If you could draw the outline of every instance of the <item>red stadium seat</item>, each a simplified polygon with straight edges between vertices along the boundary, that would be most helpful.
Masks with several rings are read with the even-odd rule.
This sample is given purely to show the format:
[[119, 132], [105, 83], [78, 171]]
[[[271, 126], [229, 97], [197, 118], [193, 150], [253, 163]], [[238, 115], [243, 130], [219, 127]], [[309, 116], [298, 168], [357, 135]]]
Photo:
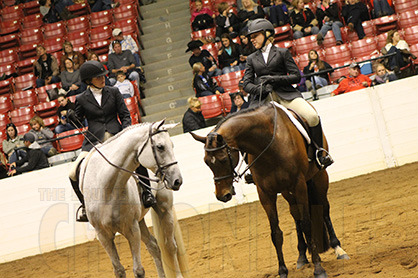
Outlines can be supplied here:
[[296, 54], [296, 52], [293, 40], [289, 41], [281, 41], [273, 44], [276, 46], [280, 48], [287, 48], [294, 57]]
[[14, 78], [10, 78], [5, 80], [0, 81], [0, 95], [9, 94], [13, 93], [14, 92], [13, 79]]
[[78, 17], [67, 20], [67, 27], [68, 33], [74, 32], [78, 32], [82, 31], [86, 32], [86, 31], [90, 30], [90, 18], [87, 16], [81, 16], [79, 17]]
[[396, 0], [395, 5], [395, 10], [398, 14], [407, 11], [411, 10], [418, 9], [418, 1], [414, 0]]
[[57, 100], [51, 100], [53, 101], [46, 102], [42, 102], [34, 106], [35, 112], [42, 118], [49, 117], [57, 114], [57, 110], [59, 106], [59, 104]]
[[51, 129], [54, 129], [59, 123], [59, 119], [57, 115], [49, 117], [46, 118], [43, 118], [43, 119], [45, 126]]
[[30, 106], [28, 107], [12, 110], [10, 113], [11, 120], [16, 126], [26, 124], [28, 124], [30, 119], [35, 116], [35, 113], [33, 107]]
[[[371, 37], [376, 35], [376, 27], [373, 20], [363, 21], [362, 24], [363, 28], [366, 35], [366, 36]], [[353, 41], [358, 40], [358, 37], [356, 32], [354, 31], [350, 32], [347, 27], [343, 27], [345, 28], [342, 28], [347, 35], [346, 36], [346, 41], [349, 42]]]
[[99, 55], [105, 54], [108, 53], [109, 49], [110, 42], [108, 40], [105, 40], [101, 41], [95, 41], [90, 43], [89, 49]]
[[[22, 20], [22, 25], [23, 29], [37, 28], [41, 28], [43, 26], [42, 15], [38, 13], [39, 14], [33, 14], [25, 16]], [[33, 1], [31, 2], [35, 2], [37, 1]]]
[[23, 10], [26, 16], [37, 14], [41, 13], [40, 12], [40, 5], [38, 1], [30, 1], [23, 4]]
[[405, 12], [399, 14], [399, 24], [401, 28], [406, 28], [418, 25], [418, 7], [417, 9], [405, 11]]
[[219, 51], [215, 43], [209, 43], [207, 44], [203, 44], [205, 45], [201, 46], [201, 49], [206, 49], [216, 60], [218, 56], [218, 51]]
[[76, 129], [72, 130], [57, 134], [56, 138], [58, 139], [57, 142], [58, 151], [61, 152], [65, 152], [77, 150], [81, 148], [84, 138], [84, 136], [79, 130]]
[[17, 33], [20, 31], [21, 24], [19, 19], [13, 19], [15, 20], [1, 21], [0, 22], [0, 35], [4, 35], [8, 34]]
[[373, 53], [380, 51], [377, 47], [377, 42], [375, 38], [375, 37], [370, 38], [367, 37], [363, 39], [351, 42], [351, 52], [353, 56], [354, 59], [359, 58], [363, 56], [370, 55]]
[[18, 19], [18, 20], [24, 17], [23, 9], [23, 5], [14, 5], [16, 6], [7, 7], [3, 8], [0, 12], [3, 21], [13, 20]]
[[16, 62], [16, 69], [18, 74], [21, 75], [22, 75], [34, 72], [33, 71], [33, 66], [34, 62], [38, 59], [34, 58], [30, 58]]
[[377, 44], [378, 49], [380, 50], [386, 45], [387, 33], [383, 33], [381, 34], [376, 36]]
[[30, 44], [25, 44], [20, 46], [19, 51], [20, 59], [22, 60], [32, 58], [36, 58], [37, 56], [37, 45], [36, 43], [32, 43]]
[[292, 40], [293, 38], [293, 32], [292, 28], [290, 24], [285, 24], [287, 25], [280, 26], [275, 28], [274, 31], [275, 29], [274, 41], [275, 43], [288, 40]]
[[[211, 0], [204, 0], [200, 1], [202, 2], [202, 7], [204, 7], [208, 8], [212, 10], [216, 10], [213, 8], [217, 8], [214, 5], [213, 1]], [[190, 11], [193, 12], [196, 8], [195, 3], [194, 1], [190, 1]]]
[[[410, 45], [410, 52], [416, 56], [417, 58], [418, 56], [418, 43]], [[414, 59], [416, 60], [413, 60], [416, 66], [417, 64], [418, 66], [418, 59]]]
[[140, 119], [141, 118], [140, 115], [138, 104], [136, 96], [133, 97], [124, 99], [124, 101], [129, 111], [131, 116], [132, 124], [136, 124], [141, 122]]
[[33, 28], [31, 29], [26, 29], [21, 32], [21, 36], [20, 38], [21, 44], [38, 44], [42, 43], [43, 39], [42, 30], [38, 28]]
[[51, 53], [55, 52], [62, 51], [63, 45], [64, 40], [60, 37], [54, 37], [56, 38], [52, 38], [44, 40], [44, 44], [43, 44], [47, 52], [47, 53]]
[[[56, 58], [59, 66], [60, 66], [61, 61], [61, 57], [64, 55], [62, 51], [56, 51], [58, 52], [49, 53]], [[72, 48], [75, 49], [75, 46]]]
[[303, 54], [308, 52], [313, 49], [318, 50], [320, 49], [320, 46], [318, 46], [317, 41], [317, 35], [312, 35], [310, 36], [302, 37], [302, 38], [294, 40], [296, 52], [298, 54]]
[[328, 48], [325, 49], [325, 61], [329, 63], [330, 64], [336, 63], [340, 63], [352, 59], [350, 48], [348, 44], [343, 44], [341, 45]]
[[342, 66], [348, 65], [353, 61], [349, 60], [346, 60], [348, 61], [330, 64], [331, 67], [334, 68], [334, 70], [335, 71], [330, 74], [330, 81], [333, 83], [343, 76], [348, 77], [349, 75], [348, 67], [345, 67], [340, 69], [336, 69], [335, 68]]
[[36, 89], [38, 94], [38, 98], [40, 102], [48, 102], [49, 100], [48, 96], [47, 91], [48, 90], [55, 88], [61, 88], [61, 83], [52, 83], [54, 84], [49, 84], [42, 87], [40, 87]]
[[70, 33], [67, 34], [67, 41], [69, 41], [74, 45], [86, 45], [88, 44], [90, 40], [87, 32], [81, 31], [80, 32], [76, 32]]
[[202, 39], [208, 41], [212, 41], [215, 39], [216, 35], [216, 29], [214, 26], [213, 28], [203, 29], [205, 30], [193, 31], [191, 34], [191, 36], [193, 40]]
[[199, 97], [199, 99], [202, 105], [201, 104], [202, 113], [205, 119], [213, 118], [221, 115], [224, 113], [223, 108], [223, 104], [221, 99], [219, 95], [213, 95], [209, 96]]
[[5, 113], [12, 111], [14, 109], [11, 97], [11, 95], [9, 94], [5, 95], [0, 95], [0, 113], [4, 114]]
[[113, 24], [113, 16], [111, 10], [105, 10], [103, 11], [95, 12], [90, 14], [90, 19], [91, 27], [93, 28], [101, 26], [109, 26]]
[[377, 18], [373, 20], [375, 27], [376, 25], [376, 30], [377, 34], [380, 34], [386, 32], [390, 30], [397, 29], [398, 19], [397, 15], [395, 14], [396, 15], [391, 15], [378, 18]]
[[1, 74], [9, 75], [16, 74], [16, 69], [14, 65], [12, 64], [0, 64], [0, 74]]
[[47, 39], [56, 38], [58, 37], [62, 39], [66, 36], [67, 32], [67, 30], [63, 22], [61, 20], [60, 22], [52, 23], [44, 25], [44, 38]]
[[67, 7], [67, 8], [72, 14], [76, 16], [80, 16], [87, 15], [91, 13], [89, 4], [85, 2], [86, 3], [76, 4], [72, 5]]
[[16, 47], [18, 47], [20, 43], [19, 40], [19, 36], [16, 34], [9, 34], [1, 36], [0, 37], [0, 49], [8, 49]]
[[221, 95], [222, 103], [223, 103], [224, 113], [229, 113], [231, 110], [232, 105], [232, 101], [230, 95], [227, 93], [225, 93]]
[[14, 107], [17, 109], [17, 108], [21, 108], [29, 106], [33, 106], [37, 104], [38, 100], [37, 95], [35, 90], [28, 90], [24, 91], [18, 91], [16, 92], [12, 95]]
[[123, 4], [118, 7], [114, 9], [113, 10], [113, 16], [115, 20], [116, 21], [129, 18], [138, 18], [139, 14], [138, 15], [138, 10], [135, 4]]
[[[0, 112], [0, 130], [2, 131], [6, 129], [6, 126], [9, 122], [10, 124], [10, 119], [8, 113], [4, 113]], [[1, 96], [0, 98], [1, 100]]]
[[16, 92], [17, 91], [19, 91], [31, 88], [36, 88], [36, 78], [34, 74], [32, 73], [27, 73], [29, 74], [22, 75], [15, 78], [15, 84], [14, 84]]
[[233, 80], [238, 82], [244, 75], [245, 70], [242, 70], [240, 71], [231, 72], [229, 73], [218, 76], [221, 78], [221, 84], [225, 81]]
[[403, 34], [405, 39], [409, 45], [415, 44], [418, 43], [418, 25], [416, 25], [405, 29], [404, 30]]
[[17, 133], [23, 135], [27, 133], [31, 130], [31, 126], [28, 124], [24, 124], [20, 125], [16, 125]]
[[101, 26], [91, 29], [90, 34], [90, 41], [93, 42], [97, 41], [110, 40], [112, 37], [112, 29], [109, 27], [111, 26]]

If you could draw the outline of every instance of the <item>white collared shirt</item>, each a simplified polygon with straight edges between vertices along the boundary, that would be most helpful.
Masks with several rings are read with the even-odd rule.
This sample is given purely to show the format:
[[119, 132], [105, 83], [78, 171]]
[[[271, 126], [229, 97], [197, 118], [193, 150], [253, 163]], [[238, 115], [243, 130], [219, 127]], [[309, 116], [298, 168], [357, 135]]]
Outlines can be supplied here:
[[98, 89], [92, 86], [90, 86], [90, 90], [92, 91], [94, 97], [99, 105], [100, 106], [101, 106], [102, 94], [103, 89]]
[[261, 50], [261, 52], [263, 56], [265, 62], [267, 65], [268, 58], [272, 45], [272, 43], [271, 42], [267, 42], [267, 43]]

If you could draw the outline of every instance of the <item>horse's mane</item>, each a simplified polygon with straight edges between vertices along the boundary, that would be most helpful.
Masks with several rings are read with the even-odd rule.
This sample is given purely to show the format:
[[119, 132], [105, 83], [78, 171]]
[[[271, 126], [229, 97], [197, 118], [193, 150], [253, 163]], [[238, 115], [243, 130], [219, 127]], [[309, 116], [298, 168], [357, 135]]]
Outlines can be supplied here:
[[266, 105], [257, 105], [257, 106], [250, 108], [243, 109], [235, 113], [230, 114], [225, 117], [225, 118], [218, 122], [214, 130], [215, 133], [218, 129], [219, 129], [222, 124], [231, 118], [232, 118], [245, 114], [252, 112], [263, 106], [268, 106]]
[[133, 125], [132, 125], [122, 130], [122, 131], [111, 137], [100, 145], [105, 145], [110, 143], [122, 136], [123, 134], [128, 132], [134, 129], [138, 128], [142, 128], [142, 127], [151, 125], [153, 123], [147, 122], [142, 123]]

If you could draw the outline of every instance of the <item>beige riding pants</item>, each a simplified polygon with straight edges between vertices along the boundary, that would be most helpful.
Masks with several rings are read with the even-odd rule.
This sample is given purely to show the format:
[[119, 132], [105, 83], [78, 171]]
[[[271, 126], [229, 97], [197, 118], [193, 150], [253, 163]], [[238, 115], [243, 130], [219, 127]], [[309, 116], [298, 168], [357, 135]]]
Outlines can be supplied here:
[[296, 98], [290, 101], [280, 98], [277, 94], [273, 93], [271, 99], [270, 96], [266, 98], [264, 103], [267, 103], [273, 100], [287, 108], [289, 108], [293, 110], [305, 119], [310, 127], [313, 127], [319, 124], [319, 117], [317, 112], [311, 104], [301, 97]]
[[[90, 152], [86, 151], [82, 151], [77, 158], [72, 164], [69, 174], [69, 178], [74, 181], [77, 181], [78, 179], [77, 175], [76, 174], [78, 166], [84, 157], [85, 158], [88, 154]], [[103, 141], [104, 142], [108, 139], [113, 136], [111, 133], [107, 132], [105, 132], [105, 135]]]

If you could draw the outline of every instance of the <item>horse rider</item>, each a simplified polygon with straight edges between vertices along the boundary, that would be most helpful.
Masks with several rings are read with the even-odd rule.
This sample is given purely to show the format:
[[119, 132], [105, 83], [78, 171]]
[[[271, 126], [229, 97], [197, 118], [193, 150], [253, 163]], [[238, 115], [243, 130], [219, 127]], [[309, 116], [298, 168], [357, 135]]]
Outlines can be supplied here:
[[[130, 113], [118, 88], [105, 86], [105, 76], [108, 72], [100, 62], [96, 61], [87, 61], [80, 67], [80, 74], [81, 80], [87, 84], [88, 88], [81, 94], [76, 96], [75, 110], [68, 110], [67, 115], [68, 119], [73, 122], [76, 126], [81, 127], [85, 119], [87, 120], [88, 130], [85, 136], [82, 146], [82, 151], [72, 166], [70, 173], [70, 182], [75, 192], [81, 203], [81, 213], [76, 220], [79, 222], [88, 222], [84, 204], [84, 197], [80, 190], [77, 172], [78, 165], [93, 147], [93, 145], [105, 141], [125, 128], [131, 125]], [[148, 186], [146, 186], [139, 182], [137, 183], [142, 189], [142, 200], [145, 207], [151, 207], [156, 203], [156, 199], [152, 194], [149, 186], [150, 184], [148, 180], [142, 179]], [[135, 171], [139, 174], [148, 177], [147, 169], [140, 165]]]
[[253, 105], [267, 103], [273, 100], [287, 108], [294, 110], [306, 120], [309, 126], [312, 139], [316, 144], [312, 144], [316, 147], [316, 160], [320, 168], [325, 168], [333, 163], [332, 158], [323, 147], [323, 134], [320, 119], [315, 109], [303, 98], [301, 93], [291, 85], [296, 84], [301, 80], [300, 72], [288, 49], [280, 48], [273, 45], [275, 31], [273, 26], [267, 19], [256, 19], [249, 24], [248, 29], [248, 35], [251, 41], [257, 50], [247, 57], [247, 64], [244, 77], [244, 90], [250, 94], [252, 107]]

